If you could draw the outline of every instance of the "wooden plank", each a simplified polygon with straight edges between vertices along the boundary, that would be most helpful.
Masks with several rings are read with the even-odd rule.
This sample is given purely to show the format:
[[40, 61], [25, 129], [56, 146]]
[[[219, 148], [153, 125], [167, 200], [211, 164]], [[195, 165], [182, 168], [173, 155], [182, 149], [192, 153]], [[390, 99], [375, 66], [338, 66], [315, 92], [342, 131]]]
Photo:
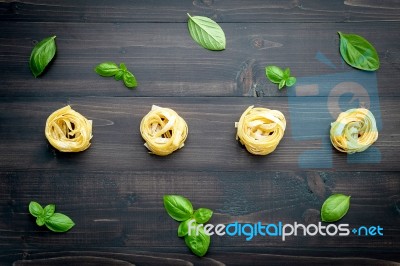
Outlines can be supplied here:
[[[269, 170], [273, 171], [307, 169], [335, 169], [339, 171], [399, 171], [398, 159], [399, 137], [398, 131], [400, 127], [398, 98], [394, 97], [379, 97], [380, 102], [371, 101], [369, 108], [374, 111], [380, 132], [378, 141], [365, 152], [348, 156], [335, 150], [330, 144], [329, 135], [330, 123], [335, 120], [340, 109], [339, 105], [332, 105], [334, 116], [329, 112], [328, 102], [341, 102], [337, 97], [304, 97], [297, 101], [281, 97], [248, 98], [244, 97], [177, 97], [149, 97], [145, 98], [121, 97], [101, 98], [97, 97], [59, 98], [44, 97], [46, 98], [2, 98], [0, 108], [0, 138], [4, 140], [0, 144], [0, 158], [3, 170], [26, 169], [35, 169], [67, 171], [73, 168], [89, 170], [134, 170], [174, 171], [178, 170], [207, 171], [240, 171]], [[279, 110], [287, 117], [287, 129], [283, 139], [275, 152], [267, 156], [255, 156], [248, 153], [235, 139], [234, 122], [238, 120], [243, 111], [250, 105], [262, 106]], [[153, 104], [174, 109], [187, 121], [189, 128], [189, 135], [184, 148], [166, 157], [160, 157], [148, 154], [139, 131], [140, 121]], [[68, 104], [94, 122], [92, 145], [87, 151], [80, 153], [61, 153], [56, 151], [49, 145], [44, 136], [45, 122], [50, 113]], [[360, 97], [353, 104], [368, 102], [368, 99]], [[344, 103], [341, 108], [353, 105]]]
[[[372, 84], [375, 88], [370, 94], [378, 96], [399, 96], [399, 91], [396, 85], [400, 83], [397, 66], [400, 59], [398, 44], [400, 40], [398, 33], [399, 23], [322, 24], [222, 24], [227, 36], [227, 49], [218, 53], [209, 51], [198, 46], [190, 37], [185, 24], [165, 23], [107, 24], [59, 23], [15, 23], [5, 22], [0, 24], [0, 78], [2, 82], [0, 96], [41, 96], [190, 96], [286, 96], [286, 90], [278, 91], [277, 85], [269, 82], [265, 76], [265, 66], [273, 64], [283, 67], [290, 67], [293, 75], [300, 79], [315, 80], [334, 86], [341, 82], [351, 82]], [[381, 58], [381, 69], [372, 73], [355, 70], [344, 63], [338, 51], [338, 30], [345, 32], [355, 32], [370, 40], [375, 46]], [[58, 51], [54, 61], [43, 76], [37, 79], [33, 78], [28, 66], [29, 56], [35, 43], [45, 37], [57, 34]], [[139, 87], [132, 91], [125, 88], [122, 82], [117, 82], [112, 79], [98, 76], [93, 70], [96, 65], [105, 61], [125, 62], [138, 79]]]
[[[299, 248], [302, 254], [294, 255], [283, 255], [271, 253], [262, 254], [258, 254], [250, 252], [231, 252], [221, 251], [216, 254], [209, 255], [206, 257], [198, 258], [193, 255], [150, 251], [134, 252], [129, 249], [122, 249], [124, 253], [120, 252], [122, 250], [114, 251], [74, 251], [42, 252], [38, 253], [35, 251], [26, 250], [3, 256], [0, 265], [63, 265], [78, 261], [80, 265], [87, 263], [89, 264], [94, 262], [108, 263], [112, 265], [185, 265], [189, 266], [194, 265], [214, 266], [225, 265], [265, 265], [266, 261], [271, 265], [281, 265], [287, 263], [292, 263], [298, 265], [333, 265], [347, 265], [351, 264], [360, 265], [398, 265], [395, 258], [393, 261], [387, 258], [377, 259], [362, 257], [366, 250], [356, 250], [358, 256], [354, 257], [348, 256], [340, 257], [341, 251], [331, 251], [330, 256], [325, 257], [321, 255], [324, 252], [320, 249], [313, 250], [321, 253], [318, 255], [308, 255], [306, 250]], [[370, 256], [376, 254], [369, 254]]]
[[63, 0], [47, 0], [38, 2], [27, 0], [18, 1], [8, 0], [1, 0], [0, 5], [0, 20], [27, 21], [41, 22], [45, 21], [60, 22], [157, 22], [186, 22], [187, 18], [186, 13], [208, 16], [219, 22], [321, 22], [353, 22], [376, 21], [400, 21], [400, 15], [398, 11], [400, 4], [395, 0], [376, 1], [372, 0], [348, 0], [344, 1], [336, 0], [332, 1], [314, 0], [295, 1], [285, 0], [280, 1], [268, 0], [263, 1], [255, 0], [237, 0], [233, 1], [227, 0], [205, 0], [183, 1], [176, 0], [168, 1], [114, 1], [108, 0], [99, 2], [94, 0], [76, 3]]
[[[246, 1], [232, 0], [157, 1], [153, 0], [87, 1], [78, 4], [62, 0], [26, 1], [0, 0], [0, 181], [0, 265], [67, 265], [71, 264], [124, 265], [283, 265], [398, 265], [400, 261], [400, 215], [400, 167], [398, 157], [400, 120], [398, 98], [400, 52], [399, 47], [400, 6], [397, 0], [318, 0]], [[333, 193], [352, 195], [350, 211], [339, 223], [347, 223], [353, 228], [379, 225], [384, 228], [384, 236], [363, 237], [352, 234], [347, 237], [289, 237], [284, 241], [278, 237], [255, 237], [249, 242], [243, 237], [213, 237], [207, 257], [199, 258], [193, 255], [176, 235], [178, 224], [166, 214], [161, 197], [166, 194], [182, 194], [190, 199], [196, 207], [208, 207], [215, 211], [211, 223], [278, 223], [316, 223], [320, 221], [320, 208], [324, 200]], [[289, 123], [284, 138], [276, 151], [267, 157], [252, 156], [236, 142], [234, 124], [246, 107], [253, 104], [281, 110]], [[148, 155], [139, 132], [140, 119], [149, 111], [152, 104], [174, 108], [189, 123], [189, 137], [183, 149], [165, 158]], [[359, 106], [370, 108], [376, 116], [380, 134], [377, 142], [364, 153], [348, 156], [335, 151], [328, 139], [329, 126], [340, 111]], [[49, 113], [67, 104], [95, 122], [91, 149], [79, 154], [63, 154], [50, 147], [44, 136], [44, 125]], [[338, 31], [356, 33], [366, 37], [378, 49], [382, 68], [372, 73], [355, 70], [343, 63], [338, 51]], [[211, 17], [221, 25], [227, 35], [227, 50], [217, 53], [202, 49], [188, 36], [186, 13]], [[44, 204], [57, 203], [57, 210], [74, 218], [76, 225], [68, 234], [55, 234], [36, 225], [26, 208], [32, 199]], [[28, 68], [28, 60], [32, 48], [41, 38], [57, 34], [57, 57], [43, 77], [34, 80]], [[138, 78], [139, 87], [132, 92], [111, 78], [101, 78], [93, 72], [94, 65], [104, 61], [125, 62]], [[280, 91], [265, 78], [264, 67], [272, 64], [290, 68], [299, 81], [295, 87]]]
[[[0, 172], [0, 204], [1, 255], [10, 255], [10, 251], [24, 248], [38, 251], [81, 250], [93, 249], [100, 250], [127, 248], [131, 251], [150, 250], [179, 253], [185, 256], [190, 254], [182, 240], [176, 236], [178, 223], [170, 218], [163, 208], [162, 196], [166, 194], [178, 194], [186, 196], [192, 201], [194, 208], [205, 207], [212, 209], [215, 213], [209, 223], [215, 224], [244, 223], [290, 223], [317, 224], [320, 220], [319, 210], [324, 200], [332, 193], [342, 193], [352, 196], [349, 213], [339, 222], [354, 228], [361, 226], [382, 226], [384, 236], [364, 237], [351, 234], [347, 236], [289, 236], [284, 241], [279, 237], [256, 236], [248, 242], [244, 237], [213, 236], [208, 259], [218, 258], [225, 262], [230, 262], [229, 257], [219, 252], [238, 252], [282, 254], [301, 256], [308, 254], [315, 257], [326, 256], [345, 257], [357, 250], [363, 250], [360, 257], [365, 258], [378, 258], [386, 253], [388, 258], [400, 259], [398, 252], [400, 232], [398, 228], [399, 219], [400, 181], [398, 172], [279, 171], [273, 172], [265, 170], [204, 172], [173, 171], [89, 171], [71, 168], [67, 171], [17, 170]], [[55, 234], [37, 226], [26, 208], [32, 199], [44, 204], [56, 203], [57, 210], [68, 215], [75, 221], [76, 225], [68, 234]], [[321, 180], [317, 190], [310, 180]]]

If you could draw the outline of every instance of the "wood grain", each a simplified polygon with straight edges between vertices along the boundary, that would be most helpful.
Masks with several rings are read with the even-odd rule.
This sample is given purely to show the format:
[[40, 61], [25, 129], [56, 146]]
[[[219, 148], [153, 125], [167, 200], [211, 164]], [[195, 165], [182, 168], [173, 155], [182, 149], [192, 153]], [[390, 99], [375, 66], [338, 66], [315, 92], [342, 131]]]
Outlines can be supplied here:
[[[326, 24], [286, 24], [272, 23], [267, 25], [258, 23], [249, 24], [227, 23], [222, 25], [227, 37], [227, 49], [217, 53], [201, 48], [189, 37], [186, 24], [166, 23], [108, 24], [56, 23], [26, 23], [2, 22], [0, 26], [0, 39], [5, 40], [0, 43], [0, 78], [3, 84], [0, 96], [25, 97], [62, 96], [152, 96], [156, 97], [163, 96], [287, 96], [287, 90], [278, 91], [277, 85], [269, 82], [265, 76], [265, 66], [270, 65], [290, 67], [293, 75], [300, 79], [316, 80], [322, 79], [321, 83], [358, 82], [366, 82], [371, 75], [377, 75], [374, 82], [377, 89], [371, 92], [371, 96], [398, 96], [399, 72], [400, 56], [398, 30], [400, 23]], [[375, 45], [381, 60], [381, 68], [376, 74], [355, 70], [344, 63], [339, 53], [338, 30], [345, 32], [352, 32], [362, 35]], [[57, 34], [57, 56], [45, 74], [36, 80], [30, 72], [28, 62], [32, 47], [43, 38]], [[125, 62], [137, 78], [139, 85], [135, 90], [129, 90], [120, 82], [98, 76], [93, 70], [96, 65], [105, 61]]]
[[[194, 0], [190, 1], [124, 0], [82, 1], [48, 0], [0, 0], [0, 265], [282, 265], [400, 265], [400, 168], [398, 152], [400, 143], [399, 71], [400, 67], [400, 5], [398, 0], [263, 0]], [[188, 197], [196, 208], [205, 207], [215, 211], [211, 223], [294, 223], [315, 224], [319, 222], [321, 205], [332, 192], [351, 195], [350, 211], [339, 223], [348, 223], [351, 228], [379, 225], [384, 228], [384, 236], [358, 236], [352, 233], [346, 237], [300, 236], [287, 238], [255, 236], [250, 242], [243, 237], [213, 237], [210, 249], [204, 258], [195, 257], [177, 235], [178, 223], [170, 218], [163, 207], [162, 195], [179, 194]], [[283, 111], [288, 123], [284, 138], [275, 152], [265, 157], [252, 156], [235, 139], [234, 123], [250, 104]], [[189, 127], [189, 135], [184, 148], [166, 157], [148, 155], [139, 132], [139, 123], [153, 104], [173, 108], [185, 119]], [[355, 107], [366, 107], [373, 112], [378, 123], [379, 139], [366, 152], [350, 156], [335, 151], [329, 140], [329, 127], [340, 112]], [[60, 153], [50, 146], [43, 135], [45, 122], [50, 113], [68, 104], [94, 122], [92, 146], [84, 152], [73, 154]], [[377, 49], [382, 64], [377, 72], [358, 71], [345, 64], [340, 56], [337, 31], [359, 34], [369, 40]], [[217, 53], [200, 48], [187, 33], [187, 14], [208, 16], [219, 23], [227, 36], [227, 49]], [[44, 204], [55, 203], [58, 211], [69, 215], [77, 225], [66, 234], [56, 234], [36, 225], [27, 205], [33, 200]], [[28, 67], [31, 50], [39, 40], [57, 34], [57, 55], [42, 77], [34, 79]], [[98, 76], [92, 69], [103, 61], [125, 62], [138, 79], [139, 87], [130, 91], [120, 82]], [[298, 80], [296, 86], [279, 91], [265, 76], [266, 65], [289, 67]]]
[[345, 1], [335, 0], [330, 1], [316, 0], [283, 0], [279, 1], [269, 0], [260, 1], [254, 0], [201, 0], [187, 1], [171, 0], [167, 2], [139, 0], [133, 1], [122, 0], [117, 2], [109, 0], [103, 1], [92, 0], [78, 3], [62, 0], [26, 1], [1, 0], [0, 5], [0, 20], [17, 21], [29, 21], [40, 22], [44, 21], [55, 22], [78, 22], [82, 23], [93, 22], [117, 22], [122, 23], [131, 22], [187, 22], [187, 13], [198, 15], [208, 16], [219, 22], [302, 22], [354, 22], [377, 21], [400, 21], [400, 15], [398, 11], [400, 4], [395, 0], [385, 0], [381, 1], [369, 0], [349, 0]]
[[[130, 250], [126, 249], [124, 254], [116, 252], [77, 251], [65, 252], [43, 253], [29, 253], [27, 252], [3, 257], [6, 261], [0, 265], [7, 265], [14, 262], [14, 265], [65, 265], [66, 262], [69, 265], [92, 265], [96, 262], [111, 262], [107, 265], [189, 265], [209, 265], [214, 266], [227, 265], [222, 262], [228, 259], [233, 261], [228, 265], [265, 265], [266, 261], [270, 265], [281, 265], [287, 263], [292, 263], [298, 265], [325, 265], [329, 264], [340, 265], [358, 264], [367, 265], [399, 265], [394, 261], [379, 259], [374, 259], [355, 257], [341, 258], [343, 257], [327, 257], [321, 256], [317, 257], [307, 256], [307, 250], [302, 250], [303, 254], [299, 256], [268, 254], [244, 253], [237, 252], [233, 253], [228, 253], [221, 251], [212, 258], [205, 257], [201, 258], [197, 258], [193, 256], [181, 254], [160, 252], [151, 251], [134, 253]], [[323, 249], [318, 250], [323, 254]], [[77, 262], [77, 264], [70, 264], [73, 262]], [[359, 252], [364, 253], [360, 248]]]
[[[249, 241], [245, 241], [244, 237], [212, 237], [212, 250], [225, 247], [256, 248], [310, 248], [315, 247], [336, 249], [339, 242], [341, 248], [373, 248], [377, 246], [389, 253], [399, 249], [397, 224], [400, 220], [398, 211], [400, 187], [400, 182], [397, 172], [303, 172], [284, 172], [256, 171], [234, 172], [165, 172], [149, 171], [99, 172], [79, 171], [72, 169], [68, 171], [42, 171], [38, 170], [1, 172], [2, 189], [0, 228], [2, 232], [2, 249], [17, 249], [22, 246], [27, 249], [61, 249], [72, 250], [79, 247], [102, 248], [129, 247], [133, 250], [159, 247], [166, 249], [174, 247], [178, 253], [190, 254], [182, 240], [176, 236], [177, 222], [173, 221], [165, 211], [162, 202], [162, 194], [179, 194], [190, 198], [196, 208], [207, 206], [215, 211], [211, 224], [240, 222], [287, 223], [317, 223], [319, 219], [319, 209], [325, 197], [333, 193], [342, 193], [351, 195], [351, 211], [340, 221], [353, 227], [379, 225], [384, 228], [384, 236], [374, 237], [363, 237], [352, 235], [345, 237], [302, 237], [288, 237], [284, 242], [278, 237], [256, 237]], [[66, 214], [75, 220], [76, 226], [67, 234], [54, 234], [43, 228], [37, 227], [26, 209], [31, 199], [47, 205], [57, 201], [57, 210]], [[311, 190], [307, 178], [317, 175], [324, 181], [320, 184], [326, 191], [322, 198]]]
[[[177, 257], [190, 255], [182, 240], [176, 236], [177, 223], [168, 216], [162, 205], [162, 194], [181, 194], [191, 199], [195, 208], [206, 206], [214, 210], [214, 215], [210, 223], [255, 222], [282, 223], [315, 223], [319, 221], [319, 209], [323, 201], [318, 194], [310, 190], [310, 185], [307, 180], [312, 176], [318, 175], [322, 180], [321, 186], [325, 189], [324, 198], [331, 193], [344, 193], [352, 196], [350, 213], [342, 219], [340, 223], [348, 223], [351, 227], [379, 225], [384, 228], [384, 236], [376, 237], [362, 237], [351, 235], [347, 237], [288, 237], [285, 242], [277, 237], [256, 237], [250, 241], [245, 241], [243, 237], [213, 237], [210, 252], [206, 259], [226, 260], [218, 250], [229, 248], [232, 252], [238, 249], [264, 253], [275, 247], [279, 253], [289, 252], [288, 248], [301, 249], [319, 247], [322, 258], [314, 252], [312, 257], [295, 257], [301, 261], [331, 261], [328, 257], [337, 251], [335, 247], [340, 243], [341, 253], [346, 248], [352, 249], [369, 248], [369, 254], [360, 256], [355, 261], [374, 263], [365, 258], [378, 257], [384, 252], [389, 254], [400, 248], [398, 240], [400, 236], [397, 226], [399, 219], [398, 207], [399, 203], [400, 183], [397, 172], [376, 173], [372, 172], [273, 172], [269, 171], [223, 172], [190, 172], [186, 171], [168, 172], [147, 171], [143, 172], [134, 170], [121, 172], [107, 171], [97, 172], [71, 170], [65, 172], [36, 170], [0, 172], [2, 197], [0, 203], [2, 216], [0, 222], [2, 249], [1, 255], [5, 257], [10, 256], [10, 251], [22, 246], [33, 253], [24, 259], [35, 259], [35, 250], [75, 250], [85, 247], [106, 249], [129, 248], [130, 252], [134, 251], [155, 249], [182, 254]], [[47, 204], [57, 201], [57, 210], [66, 214], [74, 219], [76, 226], [67, 234], [55, 234], [36, 226], [27, 209], [30, 200], [35, 200], [43, 204]], [[44, 257], [61, 256], [58, 263], [76, 260], [87, 261], [81, 257], [65, 256], [58, 252]], [[272, 262], [277, 263], [289, 258], [270, 255], [263, 255], [272, 258]], [[256, 262], [264, 256], [250, 254]], [[118, 258], [123, 255], [111, 255], [107, 258]], [[147, 262], [155, 263], [154, 258], [148, 258]], [[157, 253], [152, 254], [157, 257], [164, 257]], [[333, 247], [334, 250], [322, 250]], [[349, 260], [343, 259], [343, 264]], [[83, 252], [86, 257], [90, 254]]]

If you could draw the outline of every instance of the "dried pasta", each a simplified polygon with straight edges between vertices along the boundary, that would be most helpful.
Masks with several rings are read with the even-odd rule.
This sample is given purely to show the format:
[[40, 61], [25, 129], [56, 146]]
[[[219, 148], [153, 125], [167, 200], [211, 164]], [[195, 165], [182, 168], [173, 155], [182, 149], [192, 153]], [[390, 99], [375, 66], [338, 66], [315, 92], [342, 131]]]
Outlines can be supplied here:
[[92, 121], [87, 119], [79, 113], [75, 111], [68, 105], [52, 113], [47, 119], [45, 129], [45, 135], [51, 145], [58, 150], [62, 152], [78, 152], [86, 150], [90, 145], [90, 141], [92, 137]]
[[331, 123], [330, 137], [332, 144], [337, 150], [350, 154], [364, 151], [378, 139], [378, 131], [376, 125], [376, 121], [372, 113], [368, 110], [364, 108], [358, 108], [356, 109], [351, 109], [341, 113], [335, 122]]
[[142, 136], [145, 141], [145, 145], [151, 153], [161, 156], [165, 156], [170, 154], [176, 150], [183, 147], [188, 134], [188, 127], [184, 119], [177, 114], [174, 110], [153, 105], [151, 111], [145, 116], [143, 118], [140, 125], [140, 131]]
[[242, 145], [244, 145], [249, 152], [256, 155], [266, 155], [274, 151], [283, 137], [286, 126], [286, 121], [284, 116], [280, 111], [257, 107], [249, 106], [240, 118], [239, 122], [234, 123], [237, 130], [236, 140], [239, 140]]

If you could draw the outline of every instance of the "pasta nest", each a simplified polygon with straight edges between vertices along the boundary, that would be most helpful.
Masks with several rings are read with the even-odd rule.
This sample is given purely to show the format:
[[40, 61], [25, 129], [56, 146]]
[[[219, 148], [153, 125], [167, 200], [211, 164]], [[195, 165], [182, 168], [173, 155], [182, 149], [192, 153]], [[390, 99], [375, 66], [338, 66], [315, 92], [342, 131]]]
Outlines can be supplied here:
[[249, 106], [241, 116], [239, 122], [234, 123], [237, 130], [236, 140], [239, 140], [242, 145], [244, 145], [249, 152], [256, 155], [266, 155], [273, 152], [275, 150], [283, 136], [286, 126], [286, 121], [284, 116], [280, 111], [267, 109], [268, 108], [254, 108], [254, 106]]
[[86, 150], [90, 145], [90, 141], [92, 137], [92, 121], [87, 119], [79, 113], [75, 111], [68, 105], [52, 113], [47, 119], [45, 129], [45, 135], [50, 144], [59, 151], [64, 152], [78, 152]]
[[153, 105], [150, 112], [145, 116], [143, 118], [140, 125], [140, 130], [142, 137], [145, 141], [145, 146], [152, 153], [161, 156], [165, 156], [170, 154], [176, 150], [183, 147], [188, 134], [188, 127], [184, 119], [177, 114], [174, 110]]
[[376, 125], [376, 121], [372, 113], [368, 110], [364, 108], [359, 108], [357, 109], [351, 109], [341, 113], [340, 114], [335, 122], [331, 123], [330, 136], [332, 144], [337, 150], [350, 154], [364, 151], [376, 141], [378, 137], [378, 131]]

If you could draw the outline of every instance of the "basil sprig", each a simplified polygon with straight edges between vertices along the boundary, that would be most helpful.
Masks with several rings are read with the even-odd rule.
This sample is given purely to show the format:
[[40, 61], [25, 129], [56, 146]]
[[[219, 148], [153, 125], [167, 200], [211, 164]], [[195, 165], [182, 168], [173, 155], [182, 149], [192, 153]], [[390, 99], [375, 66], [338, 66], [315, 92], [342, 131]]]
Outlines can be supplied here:
[[[192, 205], [190, 201], [186, 198], [182, 196], [178, 195], [165, 195], [163, 198], [164, 206], [168, 214], [175, 220], [181, 222], [178, 228], [178, 236], [184, 238], [186, 244], [192, 252], [198, 256], [203, 256], [207, 253], [210, 243], [210, 236], [205, 233], [203, 226], [199, 227], [198, 234], [196, 229], [198, 224], [203, 224], [207, 222], [211, 219], [213, 212], [212, 210], [205, 208], [201, 208], [194, 210]], [[189, 224], [192, 223], [192, 227], [189, 235]]]
[[54, 56], [56, 52], [56, 45], [55, 40], [56, 36], [51, 36], [53, 37], [48, 37], [36, 44], [31, 53], [29, 64], [30, 69], [35, 78], [42, 74], [45, 69], [49, 63], [50, 63]]
[[342, 57], [346, 63], [355, 68], [368, 71], [374, 71], [378, 69], [380, 65], [379, 57], [376, 50], [372, 44], [362, 37], [358, 35], [354, 34], [347, 34], [339, 32], [340, 40], [340, 52]]
[[29, 211], [32, 216], [36, 217], [36, 225], [41, 226], [46, 225], [47, 228], [54, 232], [65, 232], [71, 229], [75, 224], [69, 217], [61, 213], [55, 213], [55, 204], [49, 204], [44, 208], [38, 203], [32, 200], [29, 205]]
[[291, 76], [290, 75], [290, 69], [287, 67], [284, 71], [280, 68], [276, 66], [267, 66], [266, 69], [266, 75], [268, 79], [272, 82], [276, 84], [279, 84], [279, 90], [283, 88], [285, 85], [289, 87], [293, 86], [296, 82], [296, 78]]
[[224, 50], [226, 46], [226, 42], [225, 35], [221, 27], [214, 21], [209, 18], [201, 16], [191, 16], [188, 14], [189, 17], [188, 22], [188, 26], [189, 32], [192, 38], [200, 45], [204, 48], [210, 50], [218, 51], [220, 50]]
[[135, 76], [129, 71], [124, 63], [121, 63], [118, 68], [118, 65], [112, 62], [105, 62], [100, 64], [95, 68], [95, 72], [101, 76], [106, 77], [110, 77], [114, 76], [115, 80], [123, 80], [124, 83], [127, 88], [133, 88], [137, 86], [137, 82]]
[[334, 194], [332, 195], [326, 199], [322, 206], [321, 211], [321, 217], [322, 221], [327, 222], [334, 222], [339, 220], [344, 217], [347, 212], [348, 212], [350, 205], [350, 196], [348, 196], [341, 194]]

